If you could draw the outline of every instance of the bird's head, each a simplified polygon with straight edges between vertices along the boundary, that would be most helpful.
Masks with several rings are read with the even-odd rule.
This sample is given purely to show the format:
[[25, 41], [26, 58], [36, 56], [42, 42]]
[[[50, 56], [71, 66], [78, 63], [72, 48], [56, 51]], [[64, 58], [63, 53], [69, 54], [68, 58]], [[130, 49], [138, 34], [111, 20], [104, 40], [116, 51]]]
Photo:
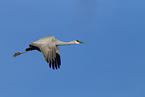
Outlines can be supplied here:
[[81, 42], [78, 40], [74, 40], [75, 44], [87, 44], [83, 42]]

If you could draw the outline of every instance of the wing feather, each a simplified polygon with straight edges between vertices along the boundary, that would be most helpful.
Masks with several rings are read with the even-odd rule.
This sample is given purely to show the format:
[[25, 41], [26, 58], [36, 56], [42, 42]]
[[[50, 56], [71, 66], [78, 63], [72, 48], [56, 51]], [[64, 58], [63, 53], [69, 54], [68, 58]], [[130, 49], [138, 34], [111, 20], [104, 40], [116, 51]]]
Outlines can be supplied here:
[[[54, 69], [60, 68], [61, 63], [60, 56], [60, 52], [58, 46], [56, 46], [56, 45], [52, 40], [55, 38], [53, 37], [46, 37], [44, 38], [43, 38], [35, 42], [30, 44], [31, 45], [38, 47], [42, 53], [45, 58], [45, 60], [48, 64], [49, 62], [49, 67], [51, 68], [52, 67]], [[48, 39], [49, 38], [51, 39]]]
[[55, 69], [54, 65], [54, 61], [52, 61], [52, 68]]

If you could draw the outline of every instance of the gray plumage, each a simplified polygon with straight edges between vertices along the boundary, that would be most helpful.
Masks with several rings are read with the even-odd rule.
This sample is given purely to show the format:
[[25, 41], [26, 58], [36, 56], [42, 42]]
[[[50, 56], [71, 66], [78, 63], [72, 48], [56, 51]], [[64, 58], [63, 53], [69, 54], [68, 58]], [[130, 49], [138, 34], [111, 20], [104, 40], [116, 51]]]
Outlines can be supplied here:
[[29, 43], [29, 48], [26, 49], [26, 51], [20, 53], [18, 52], [13, 55], [15, 57], [23, 53], [34, 50], [38, 50], [38, 51], [42, 52], [42, 53], [45, 58], [45, 60], [48, 64], [49, 62], [49, 66], [50, 68], [53, 67], [51, 68], [56, 69], [60, 68], [61, 62], [60, 56], [60, 52], [58, 46], [64, 45], [77, 44], [86, 44], [77, 40], [75, 40], [68, 42], [63, 42], [59, 40], [55, 39], [55, 37], [53, 36], [48, 36], [43, 38], [42, 38], [30, 44]]

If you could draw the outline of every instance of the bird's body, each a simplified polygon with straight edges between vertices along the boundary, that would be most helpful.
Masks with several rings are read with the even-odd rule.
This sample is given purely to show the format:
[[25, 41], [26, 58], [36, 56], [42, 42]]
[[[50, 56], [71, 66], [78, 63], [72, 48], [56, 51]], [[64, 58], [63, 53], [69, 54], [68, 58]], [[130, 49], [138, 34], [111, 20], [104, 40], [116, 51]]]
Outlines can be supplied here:
[[20, 53], [18, 52], [14, 54], [15, 58], [16, 56], [26, 52], [34, 50], [38, 50], [38, 51], [42, 52], [42, 53], [45, 58], [45, 60], [48, 64], [49, 62], [49, 66], [50, 68], [52, 67], [54, 69], [60, 68], [61, 62], [60, 56], [60, 52], [58, 46], [64, 45], [77, 44], [84, 43], [77, 40], [72, 41], [68, 42], [63, 42], [59, 40], [55, 39], [55, 37], [53, 36], [48, 36], [43, 38], [42, 38], [30, 44], [29, 43], [29, 48], [28, 48], [23, 52]]

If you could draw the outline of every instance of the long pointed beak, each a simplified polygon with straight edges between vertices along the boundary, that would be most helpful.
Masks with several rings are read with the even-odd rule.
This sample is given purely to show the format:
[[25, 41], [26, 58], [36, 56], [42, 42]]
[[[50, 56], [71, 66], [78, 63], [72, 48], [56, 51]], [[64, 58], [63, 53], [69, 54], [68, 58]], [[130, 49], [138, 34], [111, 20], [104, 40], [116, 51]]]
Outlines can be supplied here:
[[81, 42], [79, 43], [84, 44], [85, 44], [87, 43]]

